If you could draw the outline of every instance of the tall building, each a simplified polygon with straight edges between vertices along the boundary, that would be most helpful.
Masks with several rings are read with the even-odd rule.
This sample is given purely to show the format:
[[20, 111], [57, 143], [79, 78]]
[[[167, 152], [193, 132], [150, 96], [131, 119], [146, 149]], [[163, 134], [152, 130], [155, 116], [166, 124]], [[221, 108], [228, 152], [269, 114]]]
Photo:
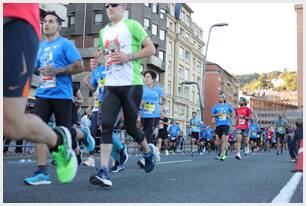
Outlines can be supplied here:
[[163, 79], [166, 99], [167, 99], [166, 108], [168, 117], [173, 118], [178, 122], [179, 122], [184, 132], [189, 128], [188, 122], [191, 118], [192, 111], [195, 111], [200, 114], [199, 96], [197, 86], [195, 85], [181, 85], [181, 81], [193, 81], [200, 84], [201, 78], [201, 70], [203, 67], [203, 62], [204, 58], [203, 51], [204, 44], [202, 36], [203, 36], [203, 32], [201, 28], [196, 25], [192, 20], [191, 16], [193, 12], [191, 8], [186, 3], [169, 3], [168, 8], [169, 12], [167, 16], [167, 27], [166, 50], [166, 68], [165, 73], [161, 75], [161, 79]]
[[238, 105], [239, 80], [232, 75], [216, 63], [211, 62], [207, 62], [206, 65], [204, 88], [204, 106], [205, 104], [204, 113], [204, 120], [206, 124], [211, 124], [211, 114], [210, 112], [212, 108], [217, 102], [219, 93], [221, 92], [225, 94], [227, 103], [231, 105], [234, 110]]
[[[89, 64], [90, 58], [93, 58], [97, 51], [99, 44], [99, 32], [109, 21], [109, 20], [106, 14], [105, 4], [101, 3], [71, 3], [67, 5], [67, 15], [66, 19], [67, 23], [67, 27], [61, 30], [61, 34], [73, 41], [80, 52], [82, 56], [85, 70], [89, 71], [74, 76], [74, 82], [81, 82], [85, 75], [90, 71]], [[124, 14], [124, 16], [138, 21], [143, 25], [153, 42], [156, 48], [156, 54], [150, 57], [141, 60], [141, 64], [144, 70], [153, 70], [157, 72], [158, 76], [158, 80], [162, 80], [160, 77], [165, 70], [166, 37], [166, 24], [167, 4], [149, 3], [142, 4], [140, 3], [127, 4], [127, 9]], [[87, 103], [86, 99], [87, 95], [86, 93], [87, 89], [81, 84], [81, 91], [85, 99], [85, 104]], [[165, 83], [161, 82], [162, 86]]]
[[298, 105], [299, 107], [303, 107], [303, 4], [297, 4], [296, 6], [295, 4], [295, 9], [297, 17], [297, 68], [297, 77], [298, 99]]

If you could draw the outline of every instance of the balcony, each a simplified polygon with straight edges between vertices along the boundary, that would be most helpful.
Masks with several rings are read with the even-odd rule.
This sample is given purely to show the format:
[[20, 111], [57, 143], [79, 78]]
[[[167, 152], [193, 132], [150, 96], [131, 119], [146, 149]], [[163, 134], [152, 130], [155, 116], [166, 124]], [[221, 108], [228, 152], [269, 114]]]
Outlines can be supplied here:
[[152, 56], [148, 58], [147, 59], [147, 65], [151, 68], [157, 71], [158, 72], [165, 72], [164, 65], [163, 61], [159, 58], [156, 56]]

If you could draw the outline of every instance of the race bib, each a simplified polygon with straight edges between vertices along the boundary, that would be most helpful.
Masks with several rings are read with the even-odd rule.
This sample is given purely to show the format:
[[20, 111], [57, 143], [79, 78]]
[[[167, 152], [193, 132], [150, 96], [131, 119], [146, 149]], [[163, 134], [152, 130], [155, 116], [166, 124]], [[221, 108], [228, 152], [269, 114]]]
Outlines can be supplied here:
[[277, 130], [277, 132], [282, 133], [284, 132], [284, 128], [282, 127], [278, 127]]
[[252, 136], [256, 136], [256, 131], [252, 131]]
[[95, 101], [94, 107], [95, 106], [97, 109], [99, 106], [99, 102], [97, 98]]
[[238, 121], [239, 126], [240, 125], [244, 125], [246, 122], [246, 120], [244, 119], [239, 118]]
[[105, 82], [105, 78], [100, 78], [98, 82], [98, 86], [100, 90], [101, 89], [104, 88]]
[[56, 87], [56, 78], [55, 74], [54, 76], [46, 76], [40, 75], [39, 81], [40, 83], [40, 88], [51, 88]]
[[155, 105], [152, 103], [145, 103], [144, 106], [144, 113], [149, 114], [153, 114], [155, 110]]
[[163, 129], [164, 128], [163, 124], [159, 124], [159, 129]]
[[219, 116], [218, 116], [220, 120], [226, 120], [227, 118], [225, 113], [221, 113], [223, 114], [219, 114]]

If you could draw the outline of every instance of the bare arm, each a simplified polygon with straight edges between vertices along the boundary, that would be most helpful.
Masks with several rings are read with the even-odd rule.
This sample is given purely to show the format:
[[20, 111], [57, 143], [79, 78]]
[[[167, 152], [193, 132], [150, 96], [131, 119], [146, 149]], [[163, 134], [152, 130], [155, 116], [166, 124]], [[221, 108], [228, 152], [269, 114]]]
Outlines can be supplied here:
[[57, 68], [55, 69], [52, 65], [48, 65], [47, 67], [40, 69], [40, 71], [44, 76], [55, 75], [72, 75], [80, 73], [83, 71], [83, 66], [81, 62], [79, 61], [77, 61], [71, 64], [66, 67], [62, 68]]

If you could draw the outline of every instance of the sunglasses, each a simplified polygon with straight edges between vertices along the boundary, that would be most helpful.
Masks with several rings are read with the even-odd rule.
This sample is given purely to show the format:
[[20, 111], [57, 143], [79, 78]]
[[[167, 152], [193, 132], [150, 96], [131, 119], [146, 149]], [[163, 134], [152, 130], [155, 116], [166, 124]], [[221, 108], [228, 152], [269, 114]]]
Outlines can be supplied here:
[[106, 4], [105, 7], [107, 9], [111, 6], [113, 8], [114, 8], [116, 7], [120, 5], [118, 4], [115, 3], [111, 4]]

